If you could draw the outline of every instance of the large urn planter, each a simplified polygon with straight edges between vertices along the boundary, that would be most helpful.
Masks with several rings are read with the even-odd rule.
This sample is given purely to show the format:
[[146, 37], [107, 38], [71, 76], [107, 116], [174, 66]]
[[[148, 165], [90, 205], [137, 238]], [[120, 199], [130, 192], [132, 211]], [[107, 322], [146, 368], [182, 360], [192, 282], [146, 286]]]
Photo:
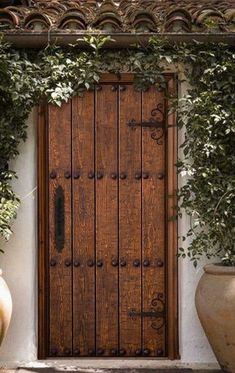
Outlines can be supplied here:
[[12, 312], [12, 300], [10, 292], [8, 287], [5, 281], [2, 276], [2, 272], [0, 269], [0, 344], [1, 346], [3, 340], [6, 335], [10, 323]]
[[198, 285], [195, 298], [198, 315], [211, 346], [223, 371], [231, 373], [235, 373], [235, 267], [229, 267], [213, 264], [209, 264], [204, 267], [204, 273]]

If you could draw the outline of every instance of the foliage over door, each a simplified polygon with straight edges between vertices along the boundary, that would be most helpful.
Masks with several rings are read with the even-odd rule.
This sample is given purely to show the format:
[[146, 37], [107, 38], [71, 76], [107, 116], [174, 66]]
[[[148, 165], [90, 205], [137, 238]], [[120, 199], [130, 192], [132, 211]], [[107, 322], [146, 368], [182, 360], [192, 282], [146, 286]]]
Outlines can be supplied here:
[[122, 84], [104, 83], [92, 91], [87, 92], [81, 97], [77, 97], [60, 108], [53, 106], [49, 107], [48, 139], [49, 147], [48, 163], [49, 173], [49, 350], [49, 356], [97, 356], [104, 357], [117, 356], [162, 357], [167, 355], [166, 336], [167, 305], [166, 300], [166, 209], [167, 202], [165, 183], [166, 151], [164, 131], [160, 127], [165, 125], [166, 103], [163, 92], [159, 92], [153, 87], [144, 92], [137, 92], [131, 83]]

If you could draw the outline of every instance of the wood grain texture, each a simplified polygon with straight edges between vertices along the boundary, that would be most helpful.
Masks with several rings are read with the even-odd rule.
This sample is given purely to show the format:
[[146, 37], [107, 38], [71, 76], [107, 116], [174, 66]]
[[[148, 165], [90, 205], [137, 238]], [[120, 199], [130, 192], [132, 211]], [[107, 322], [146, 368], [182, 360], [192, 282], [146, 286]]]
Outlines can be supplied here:
[[[119, 120], [119, 174], [123, 172], [127, 174], [127, 179], [119, 181], [119, 256], [121, 260], [125, 259], [127, 263], [127, 267], [120, 267], [119, 273], [120, 321], [119, 319], [120, 333], [120, 347], [127, 351], [127, 356], [136, 356], [136, 351], [141, 349], [141, 318], [132, 319], [127, 313], [133, 309], [141, 311], [141, 179], [137, 180], [135, 177], [136, 173], [141, 172], [141, 128], [133, 129], [127, 126], [127, 122], [133, 119], [141, 121], [141, 93], [134, 90], [133, 85], [126, 85], [126, 91], [120, 91], [119, 108], [120, 117]], [[134, 261], [140, 261], [139, 267], [134, 265]]]
[[[50, 354], [60, 356], [70, 355], [72, 352], [72, 274], [71, 266], [66, 267], [65, 260], [71, 260], [71, 179], [65, 179], [64, 172], [71, 172], [71, 102], [62, 105], [61, 109], [55, 106], [49, 105], [49, 173], [53, 170], [57, 175], [55, 179], [49, 179], [49, 260], [55, 260], [57, 264], [50, 267], [50, 300], [49, 304], [50, 316]], [[55, 238], [55, 190], [59, 185], [63, 188], [65, 199], [65, 241], [63, 250], [59, 253], [56, 249]]]
[[[143, 311], [147, 311], [151, 309], [151, 301], [161, 294], [165, 303], [166, 298], [165, 295], [165, 180], [158, 178], [159, 173], [165, 174], [165, 141], [163, 137], [163, 143], [159, 146], [151, 137], [151, 129], [147, 128], [142, 128], [142, 171], [149, 173], [150, 177], [142, 182], [142, 250], [143, 260], [150, 260], [150, 265], [143, 268], [143, 286], [142, 290], [143, 294]], [[150, 356], [165, 356], [165, 326], [161, 328], [158, 332], [152, 328], [152, 322], [151, 318], [143, 318], [143, 349], [150, 349]], [[160, 104], [163, 111], [165, 110], [164, 105], [164, 92], [158, 92], [153, 86], [150, 89], [142, 94], [142, 120], [147, 121], [151, 116], [151, 111]], [[162, 267], [156, 266], [160, 259], [163, 263]], [[163, 120], [162, 116], [158, 114], [155, 119]]]
[[118, 257], [118, 227], [117, 223], [118, 219], [118, 191], [117, 180], [111, 180], [111, 173], [117, 172], [117, 91], [112, 91], [112, 85], [102, 85], [102, 89], [96, 92], [96, 176], [100, 171], [103, 175], [103, 179], [96, 179], [96, 261], [103, 260], [103, 266], [96, 268], [96, 340], [97, 351], [102, 348], [104, 351], [103, 356], [110, 356], [110, 349], [117, 349], [118, 337], [118, 268], [111, 265], [111, 260]]
[[[177, 244], [178, 242], [177, 233], [178, 229], [177, 224], [177, 220], [171, 220], [172, 216], [176, 213], [175, 206], [177, 206], [177, 167], [176, 169], [178, 144], [177, 133], [177, 123], [176, 112], [171, 112], [167, 118], [168, 129], [167, 138], [167, 149], [166, 153], [167, 157], [167, 163], [166, 168], [167, 176], [166, 195], [168, 196], [166, 206], [167, 211], [166, 215], [167, 223], [167, 248], [166, 252], [167, 258], [167, 291], [168, 295], [167, 310], [167, 334], [168, 338], [167, 343], [168, 351], [168, 357], [171, 359], [179, 358], [178, 322], [178, 265], [177, 254], [178, 248]], [[177, 77], [173, 75], [168, 77], [167, 96], [177, 97]], [[166, 102], [168, 109], [169, 107], [169, 101]]]
[[[87, 92], [84, 96], [74, 98], [72, 104], [72, 169], [73, 179], [72, 183], [73, 199], [73, 261], [74, 265], [73, 274], [73, 344], [74, 355], [78, 354], [79, 350], [81, 356], [87, 356], [89, 349], [95, 349], [95, 267], [89, 267], [87, 263], [89, 259], [95, 261], [95, 236], [94, 232], [95, 228], [95, 200], [94, 196], [95, 188], [94, 179], [88, 179], [89, 172], [94, 171], [94, 92]], [[78, 266], [77, 262], [81, 263]]]
[[133, 83], [134, 79], [134, 74], [132, 73], [124, 73], [120, 75], [118, 74], [107, 73], [103, 73], [100, 80], [100, 83], [110, 83], [108, 84], [115, 83], [119, 84], [122, 83]]
[[37, 144], [37, 172], [38, 194], [39, 197], [37, 201], [38, 203], [38, 315], [39, 313], [38, 322], [38, 358], [41, 359], [48, 357], [48, 330], [49, 330], [47, 313], [48, 309], [48, 296], [47, 292], [48, 276], [48, 226], [47, 222], [48, 210], [48, 198], [47, 177], [48, 173], [47, 154], [48, 147], [47, 146], [47, 109], [48, 107], [45, 102], [41, 102], [38, 108]]
[[[102, 78], [102, 89], [95, 92], [86, 92], [83, 97], [74, 98], [72, 102], [59, 107], [41, 105], [38, 118], [38, 178], [39, 196], [38, 200], [39, 276], [39, 358], [51, 357], [53, 349], [57, 348], [57, 356], [88, 356], [88, 350], [94, 350], [94, 356], [111, 356], [112, 349], [125, 349], [125, 357], [134, 356], [138, 347], [151, 350], [150, 357], [166, 356], [171, 359], [178, 358], [177, 252], [177, 222], [170, 220], [176, 200], [177, 176], [175, 164], [177, 159], [177, 131], [175, 114], [167, 115], [165, 124], [170, 126], [165, 135], [164, 144], [158, 145], [151, 137], [152, 129], [139, 127], [132, 131], [126, 124], [130, 120], [148, 120], [152, 110], [161, 102], [166, 109], [169, 104], [163, 93], [159, 93], [153, 88], [142, 94], [133, 90], [133, 74], [122, 74], [121, 78], [111, 74], [104, 74]], [[65, 192], [66, 241], [62, 254], [55, 251], [54, 216], [54, 193], [58, 185], [62, 186]], [[138, 317], [132, 321], [128, 315], [130, 309], [147, 311], [151, 309], [151, 301], [159, 293], [163, 293], [166, 307], [166, 325], [158, 332], [151, 327], [153, 319]], [[175, 76], [167, 74], [168, 94], [176, 94], [177, 88]], [[142, 172], [149, 172], [150, 178], [135, 180], [135, 173], [142, 169]], [[112, 259], [125, 259], [128, 264], [124, 267], [111, 265]], [[64, 263], [66, 259], [80, 262], [80, 266], [66, 267]], [[122, 180], [110, 177], [115, 173], [127, 173], [127, 178]], [[133, 261], [142, 257], [142, 267], [133, 267]], [[72, 171], [73, 180], [64, 178], [64, 171]], [[88, 179], [87, 173], [96, 170], [96, 179]], [[51, 170], [56, 171], [58, 175], [55, 180], [48, 177]], [[96, 260], [96, 266], [88, 267], [86, 262], [90, 259]], [[112, 90], [112, 86], [126, 86], [126, 90]], [[150, 259], [150, 267], [143, 267], [143, 259]], [[58, 262], [55, 267], [48, 266], [52, 258]], [[104, 178], [97, 179], [97, 171], [104, 173]], [[103, 267], [97, 267], [99, 259], [103, 259]], [[159, 172], [165, 173], [165, 178], [158, 179]], [[159, 259], [165, 264], [162, 268], [157, 265]], [[75, 173], [80, 172], [80, 178], [74, 179]], [[99, 353], [103, 348], [104, 354]]]

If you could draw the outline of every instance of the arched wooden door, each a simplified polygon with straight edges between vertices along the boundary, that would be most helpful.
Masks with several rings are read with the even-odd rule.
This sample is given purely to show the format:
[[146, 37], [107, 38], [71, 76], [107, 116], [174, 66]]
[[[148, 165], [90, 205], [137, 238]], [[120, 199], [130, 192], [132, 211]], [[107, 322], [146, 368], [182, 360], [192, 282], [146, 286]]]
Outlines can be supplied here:
[[[169, 318], [176, 312], [174, 301], [169, 302], [169, 290], [174, 298], [176, 294], [174, 266], [175, 262], [175, 226], [169, 226], [169, 200], [169, 185], [175, 188], [174, 172], [169, 172], [169, 162], [175, 160], [174, 116], [167, 116], [166, 91], [158, 91], [153, 86], [144, 92], [136, 91], [130, 78], [118, 81], [107, 79], [81, 97], [77, 97], [59, 107], [49, 105], [44, 133], [47, 153], [44, 163], [45, 182], [43, 186], [45, 200], [44, 213], [48, 223], [43, 234], [45, 239], [41, 259], [46, 265], [42, 284], [45, 302], [41, 304], [48, 317], [42, 316], [40, 330], [46, 340], [44, 348], [44, 356], [154, 357], [169, 357], [169, 324], [176, 331], [178, 321]], [[175, 89], [174, 79], [168, 76], [168, 88]], [[169, 152], [169, 131], [173, 148]], [[169, 244], [174, 252], [169, 255]], [[177, 345], [170, 348], [177, 351]]]

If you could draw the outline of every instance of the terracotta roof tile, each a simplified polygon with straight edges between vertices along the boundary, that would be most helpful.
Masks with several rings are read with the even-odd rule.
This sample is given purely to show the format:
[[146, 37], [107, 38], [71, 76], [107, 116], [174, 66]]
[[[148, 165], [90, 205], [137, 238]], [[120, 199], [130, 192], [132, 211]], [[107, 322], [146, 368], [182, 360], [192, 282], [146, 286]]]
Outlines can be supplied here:
[[92, 0], [0, 0], [0, 30], [33, 30], [37, 31], [52, 30], [93, 30], [100, 30], [108, 32], [143, 32], [147, 32], [200, 33], [215, 31], [224, 33], [228, 32], [235, 33], [235, 0], [228, 0], [224, 1], [216, 0], [203, 1], [191, 0], [120, 0], [120, 1], [108, 0], [98, 1]]

